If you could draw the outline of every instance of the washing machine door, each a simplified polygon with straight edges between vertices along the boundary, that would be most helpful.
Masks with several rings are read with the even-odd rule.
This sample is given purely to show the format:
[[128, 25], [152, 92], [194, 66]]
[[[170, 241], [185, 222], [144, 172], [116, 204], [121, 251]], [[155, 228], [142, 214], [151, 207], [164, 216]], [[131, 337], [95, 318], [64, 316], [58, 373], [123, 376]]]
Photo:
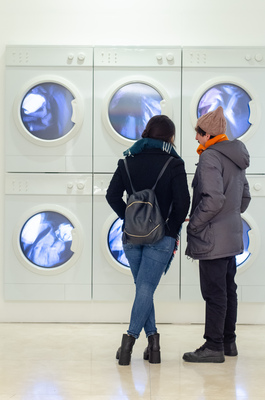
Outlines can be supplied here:
[[246, 83], [235, 78], [227, 77], [220, 77], [220, 78], [209, 81], [199, 88], [192, 100], [191, 107], [191, 114], [193, 126], [196, 127], [197, 119], [208, 112], [215, 110], [219, 106], [223, 107], [225, 116], [227, 121], [227, 127], [226, 134], [230, 140], [239, 139], [243, 141], [246, 141], [253, 135], [257, 128], [260, 120], [260, 108], [257, 96], [250, 87]]
[[81, 227], [79, 222], [75, 216], [66, 209], [54, 206], [46, 205], [32, 209], [29, 213], [23, 215], [17, 227], [14, 232], [13, 242], [16, 255], [22, 264], [31, 271], [35, 273], [48, 275], [61, 273], [74, 265], [81, 253], [83, 245]]
[[122, 241], [122, 227], [123, 221], [115, 214], [111, 214], [103, 226], [102, 233], [101, 242], [101, 246], [104, 254], [109, 264], [120, 272], [126, 274], [131, 275], [130, 267], [127, 259], [123, 250]]
[[248, 268], [252, 265], [256, 258], [258, 254], [260, 247], [260, 237], [257, 225], [252, 217], [245, 212], [242, 217], [243, 227], [243, 236], [244, 250], [242, 254], [236, 256], [237, 273], [240, 273]]
[[111, 87], [103, 102], [102, 113], [102, 117], [105, 127], [110, 135], [116, 140], [124, 145], [129, 146], [135, 141], [139, 139], [149, 119], [155, 115], [165, 114], [172, 119], [172, 108], [169, 97], [164, 89], [156, 82], [148, 78], [138, 77], [132, 78], [120, 81]]
[[51, 76], [43, 76], [26, 83], [16, 97], [14, 104], [14, 116], [16, 124], [19, 130], [27, 140], [41, 146], [58, 146], [72, 139], [78, 132], [83, 121], [84, 112], [83, 101], [77, 89], [68, 81], [59, 77]]

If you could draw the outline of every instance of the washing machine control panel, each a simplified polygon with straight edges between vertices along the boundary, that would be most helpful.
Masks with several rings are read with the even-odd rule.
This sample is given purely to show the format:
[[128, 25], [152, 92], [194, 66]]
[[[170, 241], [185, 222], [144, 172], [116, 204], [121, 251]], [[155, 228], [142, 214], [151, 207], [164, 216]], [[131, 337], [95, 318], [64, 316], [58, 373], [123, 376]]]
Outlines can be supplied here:
[[254, 54], [247, 53], [245, 57], [246, 61], [250, 61], [253, 60], [259, 62], [261, 62], [264, 58], [263, 54], [259, 53], [252, 55]]
[[93, 66], [93, 48], [86, 46], [81, 47], [77, 46], [68, 47], [60, 46], [7, 46], [6, 51], [6, 65], [15, 66], [41, 66], [39, 67], [48, 66], [65, 66], [69, 67], [74, 66], [82, 67], [83, 66]]
[[186, 67], [246, 67], [250, 66], [253, 67], [265, 67], [265, 48], [243, 48], [239, 50], [238, 48], [234, 51], [233, 47], [223, 48], [224, 47], [208, 48], [188, 48], [188, 47], [183, 50], [183, 66]]
[[120, 66], [143, 67], [154, 67], [159, 66], [163, 67], [174, 66], [181, 66], [181, 53], [179, 48], [152, 48], [154, 49], [146, 48], [104, 48], [99, 47], [94, 49], [94, 66]]
[[92, 195], [92, 175], [70, 174], [13, 174], [6, 174], [5, 185], [5, 194], [14, 194], [27, 195], [31, 194], [56, 195]]

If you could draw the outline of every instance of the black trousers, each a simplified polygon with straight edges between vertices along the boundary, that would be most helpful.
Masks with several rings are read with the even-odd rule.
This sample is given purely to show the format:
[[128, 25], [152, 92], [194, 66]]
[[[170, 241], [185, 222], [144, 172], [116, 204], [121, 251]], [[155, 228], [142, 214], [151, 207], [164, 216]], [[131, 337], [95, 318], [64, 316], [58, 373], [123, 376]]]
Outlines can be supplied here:
[[237, 294], [236, 292], [237, 286], [234, 280], [236, 272], [236, 263], [235, 256], [211, 260], [199, 260], [200, 274], [200, 283], [202, 296], [206, 303], [205, 328], [204, 338], [206, 339], [206, 347], [207, 347], [213, 350], [223, 350], [223, 342], [230, 343], [235, 341], [236, 336], [235, 332], [237, 315]]

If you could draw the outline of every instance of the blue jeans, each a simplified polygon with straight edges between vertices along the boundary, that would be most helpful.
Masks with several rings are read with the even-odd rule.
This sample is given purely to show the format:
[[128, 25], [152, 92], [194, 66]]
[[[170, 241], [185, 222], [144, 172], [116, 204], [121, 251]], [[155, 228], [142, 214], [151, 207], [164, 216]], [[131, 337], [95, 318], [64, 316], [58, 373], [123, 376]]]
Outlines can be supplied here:
[[176, 239], [166, 236], [164, 238], [154, 244], [146, 245], [133, 245], [129, 243], [123, 245], [125, 254], [129, 262], [136, 287], [136, 292], [131, 314], [130, 323], [127, 333], [137, 339], [139, 336], [142, 329], [144, 328], [147, 337], [156, 333], [157, 333], [155, 318], [155, 314], [153, 298], [154, 293], [165, 270], [172, 255], [175, 245]]

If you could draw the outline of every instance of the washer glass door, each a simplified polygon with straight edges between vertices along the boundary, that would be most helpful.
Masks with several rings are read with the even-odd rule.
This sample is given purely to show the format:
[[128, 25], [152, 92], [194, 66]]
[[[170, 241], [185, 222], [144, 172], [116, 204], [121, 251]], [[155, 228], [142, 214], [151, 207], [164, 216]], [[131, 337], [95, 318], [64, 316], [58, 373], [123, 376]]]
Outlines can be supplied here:
[[115, 91], [109, 102], [108, 109], [108, 119], [112, 130], [118, 138], [115, 139], [119, 141], [123, 139], [138, 140], [141, 136], [149, 119], [155, 115], [161, 115], [161, 103], [164, 99], [160, 93], [153, 87], [147, 83], [139, 82], [134, 82], [132, 83], [126, 84]]
[[20, 114], [23, 125], [28, 132], [35, 137], [45, 140], [53, 140], [61, 138], [70, 132], [74, 126], [72, 119], [73, 110], [72, 107], [72, 102], [74, 98], [73, 94], [65, 87], [57, 83], [51, 82], [45, 82], [35, 86], [28, 91], [21, 102]]
[[68, 218], [61, 214], [51, 211], [44, 211], [34, 215], [27, 220], [21, 230], [20, 237], [20, 245], [22, 252], [28, 261], [38, 267], [43, 268], [55, 268], [61, 266], [71, 259], [74, 253], [71, 249], [72, 243], [72, 231], [74, 227]]
[[227, 121], [227, 129], [226, 133], [229, 139], [231, 140], [242, 137], [251, 127], [250, 118], [250, 107], [249, 105], [252, 100], [249, 94], [241, 87], [235, 84], [229, 83], [221, 83], [214, 85], [204, 92], [199, 101], [197, 109], [197, 119], [206, 113], [214, 110], [219, 106], [223, 107], [225, 116]]
[[242, 219], [243, 225], [243, 239], [244, 249], [243, 253], [236, 256], [236, 260], [237, 268], [241, 269], [240, 268], [244, 265], [243, 264], [247, 262], [247, 261], [251, 255], [249, 247], [250, 241], [249, 236], [249, 232], [251, 229], [250, 225], [248, 224], [246, 220]]
[[117, 263], [120, 263], [123, 268], [130, 269], [128, 261], [123, 250], [122, 241], [122, 227], [123, 221], [119, 218], [114, 221], [109, 230], [108, 235], [108, 245], [110, 253]]
[[67, 142], [77, 134], [83, 122], [84, 116], [84, 109], [83, 100], [75, 86], [69, 81], [60, 77], [52, 76], [40, 76], [24, 84], [16, 97], [14, 102], [13, 111], [15, 122], [19, 130], [27, 140], [35, 144], [43, 146], [53, 146], [60, 145]]

